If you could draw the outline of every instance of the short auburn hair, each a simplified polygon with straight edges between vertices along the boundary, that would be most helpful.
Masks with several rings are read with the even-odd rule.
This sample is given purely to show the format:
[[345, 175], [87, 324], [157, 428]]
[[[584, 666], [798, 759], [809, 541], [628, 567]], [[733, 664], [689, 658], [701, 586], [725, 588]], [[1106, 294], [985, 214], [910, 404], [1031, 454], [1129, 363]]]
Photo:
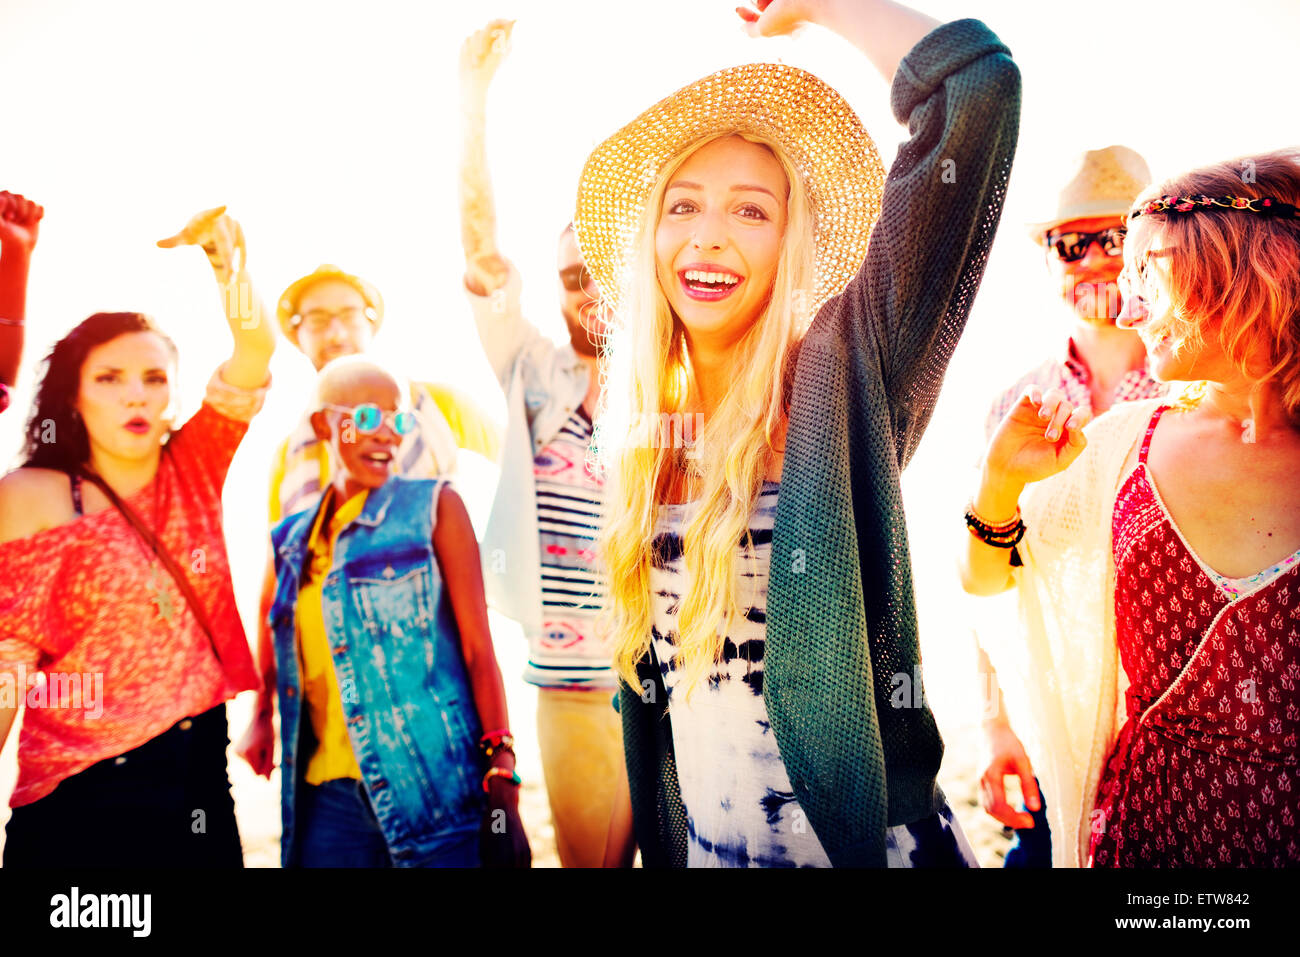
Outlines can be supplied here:
[[[1174, 335], [1186, 341], [1201, 342], [1213, 335], [1229, 359], [1254, 383], [1275, 382], [1292, 420], [1300, 424], [1300, 219], [1264, 216], [1248, 211], [1200, 207], [1189, 213], [1144, 213], [1139, 222], [1149, 220], [1156, 230], [1147, 232], [1142, 247], [1134, 250], [1140, 262], [1157, 236], [1161, 239], [1174, 315]], [[1134, 209], [1163, 196], [1268, 198], [1300, 207], [1300, 149], [1288, 148], [1199, 167], [1148, 187], [1135, 201]]]

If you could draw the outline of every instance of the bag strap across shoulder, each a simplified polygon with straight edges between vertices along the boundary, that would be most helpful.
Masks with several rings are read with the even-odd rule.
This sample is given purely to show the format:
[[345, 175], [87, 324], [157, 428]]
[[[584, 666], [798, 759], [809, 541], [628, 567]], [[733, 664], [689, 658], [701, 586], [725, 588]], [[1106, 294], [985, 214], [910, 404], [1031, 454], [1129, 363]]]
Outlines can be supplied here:
[[[154, 531], [146, 525], [142, 518], [100, 477], [82, 466], [77, 471], [77, 475], [96, 486], [122, 515], [172, 577], [186, 600], [196, 621], [204, 632], [219, 662], [221, 657], [214, 635], [202, 603], [179, 565], [159, 540]], [[162, 481], [161, 474], [155, 480]]]

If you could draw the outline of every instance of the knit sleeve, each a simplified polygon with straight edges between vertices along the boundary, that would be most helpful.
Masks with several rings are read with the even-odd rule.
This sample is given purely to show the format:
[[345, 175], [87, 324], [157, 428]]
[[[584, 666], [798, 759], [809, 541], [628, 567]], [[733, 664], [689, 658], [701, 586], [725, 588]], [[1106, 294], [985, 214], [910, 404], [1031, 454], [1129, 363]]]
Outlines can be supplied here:
[[898, 65], [890, 100], [896, 118], [909, 126], [910, 139], [901, 146], [885, 183], [881, 214], [870, 236], [866, 261], [845, 292], [852, 348], [874, 349], [888, 395], [901, 466], [910, 459], [933, 409], [946, 368], [968, 316], [1000, 217], [1018, 133], [1020, 102], [1020, 73], [1000, 39], [978, 20], [961, 20], [941, 26], [922, 39]]

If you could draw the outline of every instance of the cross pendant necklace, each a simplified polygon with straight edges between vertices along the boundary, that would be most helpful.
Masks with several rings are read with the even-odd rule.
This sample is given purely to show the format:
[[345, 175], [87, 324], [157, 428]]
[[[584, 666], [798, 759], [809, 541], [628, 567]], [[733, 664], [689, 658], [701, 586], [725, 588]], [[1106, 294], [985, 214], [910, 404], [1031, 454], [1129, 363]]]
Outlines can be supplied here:
[[171, 594], [166, 588], [164, 583], [159, 580], [158, 573], [158, 564], [155, 560], [150, 563], [150, 578], [148, 586], [153, 593], [150, 600], [156, 604], [158, 614], [165, 623], [170, 624], [174, 613], [174, 605]]

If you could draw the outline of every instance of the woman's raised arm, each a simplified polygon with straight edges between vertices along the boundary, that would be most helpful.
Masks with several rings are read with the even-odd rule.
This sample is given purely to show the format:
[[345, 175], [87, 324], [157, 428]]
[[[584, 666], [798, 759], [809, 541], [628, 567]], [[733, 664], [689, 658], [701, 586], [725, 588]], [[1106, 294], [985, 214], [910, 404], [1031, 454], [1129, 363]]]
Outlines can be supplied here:
[[261, 300], [247, 272], [245, 243], [242, 229], [237, 221], [225, 214], [225, 207], [221, 206], [195, 214], [180, 233], [158, 242], [159, 247], [168, 248], [183, 245], [198, 245], [204, 250], [213, 269], [221, 294], [224, 311], [234, 340], [234, 346], [230, 359], [225, 363], [222, 376], [226, 383], [240, 389], [258, 389], [267, 384], [270, 360], [276, 345], [276, 336]]

